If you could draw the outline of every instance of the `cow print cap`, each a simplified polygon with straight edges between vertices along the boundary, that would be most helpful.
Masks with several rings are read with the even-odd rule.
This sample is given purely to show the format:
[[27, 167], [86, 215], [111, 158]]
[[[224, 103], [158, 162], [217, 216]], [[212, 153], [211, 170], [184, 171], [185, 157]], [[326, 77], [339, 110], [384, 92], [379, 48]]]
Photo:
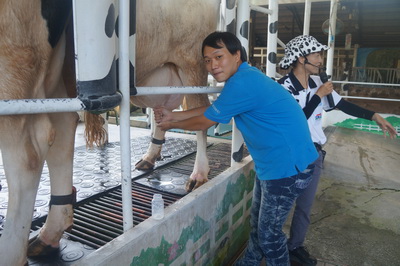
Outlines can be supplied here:
[[302, 35], [294, 38], [286, 44], [285, 50], [285, 54], [279, 64], [282, 69], [288, 69], [299, 57], [308, 55], [309, 54], [322, 51], [323, 50], [327, 50], [329, 47], [318, 42], [314, 37], [306, 35]]

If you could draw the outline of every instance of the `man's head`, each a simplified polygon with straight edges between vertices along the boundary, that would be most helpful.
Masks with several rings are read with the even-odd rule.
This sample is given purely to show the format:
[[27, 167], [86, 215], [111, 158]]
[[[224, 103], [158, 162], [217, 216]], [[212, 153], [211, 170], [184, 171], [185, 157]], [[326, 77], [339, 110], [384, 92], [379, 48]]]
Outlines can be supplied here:
[[241, 63], [247, 61], [246, 54], [241, 44], [239, 39], [233, 34], [228, 32], [215, 32], [207, 36], [203, 42], [202, 47], [202, 52], [206, 68], [209, 73], [219, 82], [223, 82], [230, 78], [236, 72], [238, 68]]
[[303, 57], [303, 63], [309, 63], [307, 56], [311, 54], [318, 53], [325, 50], [329, 49], [329, 47], [318, 42], [314, 37], [306, 35], [302, 35], [294, 38], [286, 44], [285, 50], [285, 54], [279, 64], [282, 69], [287, 69], [291, 66], [295, 64], [299, 59], [299, 58]]

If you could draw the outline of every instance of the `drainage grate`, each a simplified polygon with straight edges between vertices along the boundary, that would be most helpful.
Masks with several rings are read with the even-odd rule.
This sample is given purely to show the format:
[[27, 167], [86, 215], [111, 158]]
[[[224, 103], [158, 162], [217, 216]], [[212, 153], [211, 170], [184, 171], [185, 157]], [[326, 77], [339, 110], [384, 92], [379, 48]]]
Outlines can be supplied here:
[[[120, 187], [86, 203], [74, 209], [74, 225], [71, 232], [66, 234], [70, 240], [82, 243], [96, 249], [106, 244], [123, 233], [122, 198], [122, 192]], [[154, 193], [158, 193], [162, 194], [164, 201], [166, 207], [170, 205], [182, 197], [181, 196], [159, 191], [133, 182], [132, 194], [133, 222], [135, 226], [151, 216], [151, 201]]]
[[[65, 235], [69, 240], [78, 242], [94, 249], [97, 249], [109, 242], [123, 233], [122, 202], [122, 195], [121, 188], [117, 187], [106, 192], [101, 193], [78, 203], [74, 210], [74, 225], [71, 232], [66, 232]], [[184, 194], [171, 193], [165, 190], [165, 183], [172, 182], [174, 176], [179, 176], [183, 175], [188, 179], [192, 171], [195, 158], [195, 153], [180, 160], [160, 168], [150, 173], [146, 176], [132, 181], [132, 193], [133, 215], [134, 226], [142, 222], [151, 216], [151, 201], [154, 193], [158, 193], [162, 194], [166, 207], [170, 205], [184, 196]], [[210, 180], [227, 169], [230, 165], [230, 144], [224, 143], [220, 143], [209, 147], [207, 151], [211, 170], [209, 176]], [[172, 181], [166, 181], [160, 180], [157, 184], [151, 181], [157, 178], [153, 176], [162, 176], [158, 173], [168, 173], [171, 177]], [[32, 230], [36, 231], [42, 227], [45, 217], [32, 223]]]

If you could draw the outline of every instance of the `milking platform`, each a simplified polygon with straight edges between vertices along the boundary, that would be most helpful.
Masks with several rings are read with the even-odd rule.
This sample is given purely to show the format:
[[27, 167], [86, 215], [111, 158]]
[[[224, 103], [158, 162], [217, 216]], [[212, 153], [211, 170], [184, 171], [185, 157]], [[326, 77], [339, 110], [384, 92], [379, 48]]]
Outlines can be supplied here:
[[[74, 160], [73, 183], [77, 191], [77, 203], [74, 209], [74, 224], [71, 232], [65, 232], [60, 247], [60, 252], [52, 257], [29, 259], [29, 265], [69, 265], [119, 236], [123, 234], [122, 199], [120, 176], [121, 169], [120, 144], [118, 140], [119, 134], [119, 127], [109, 124], [109, 143], [102, 148], [87, 149], [83, 137], [83, 123], [77, 127]], [[133, 217], [134, 226], [138, 224], [151, 216], [151, 201], [153, 194], [158, 193], [162, 194], [166, 207], [186, 195], [185, 185], [193, 169], [196, 150], [195, 135], [167, 133], [160, 160], [156, 162], [154, 170], [148, 171], [139, 171], [134, 168], [135, 163], [140, 160], [147, 149], [150, 142], [150, 130], [139, 128], [133, 128], [131, 139], [132, 189]], [[45, 164], [38, 190], [33, 217], [31, 238], [38, 234], [47, 216], [50, 197], [50, 183], [48, 169]], [[211, 179], [226, 169], [230, 166], [230, 153], [231, 147], [229, 141], [218, 140], [218, 143], [209, 141], [207, 152], [209, 158], [210, 168], [209, 179]], [[3, 188], [0, 192], [0, 220], [1, 226], [6, 217], [7, 199], [7, 188], [3, 166], [0, 165], [0, 180]]]

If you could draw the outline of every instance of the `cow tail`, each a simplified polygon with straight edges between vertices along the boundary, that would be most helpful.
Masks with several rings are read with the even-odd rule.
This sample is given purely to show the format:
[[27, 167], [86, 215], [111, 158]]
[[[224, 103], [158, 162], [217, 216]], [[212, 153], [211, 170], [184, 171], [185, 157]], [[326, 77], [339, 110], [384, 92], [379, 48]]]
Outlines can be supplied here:
[[87, 147], [92, 148], [94, 143], [96, 146], [100, 147], [107, 143], [108, 141], [108, 136], [107, 132], [104, 128], [103, 126], [105, 122], [104, 118], [100, 115], [98, 114], [94, 114], [89, 112], [85, 112], [84, 114], [85, 126], [85, 135], [86, 143]]

